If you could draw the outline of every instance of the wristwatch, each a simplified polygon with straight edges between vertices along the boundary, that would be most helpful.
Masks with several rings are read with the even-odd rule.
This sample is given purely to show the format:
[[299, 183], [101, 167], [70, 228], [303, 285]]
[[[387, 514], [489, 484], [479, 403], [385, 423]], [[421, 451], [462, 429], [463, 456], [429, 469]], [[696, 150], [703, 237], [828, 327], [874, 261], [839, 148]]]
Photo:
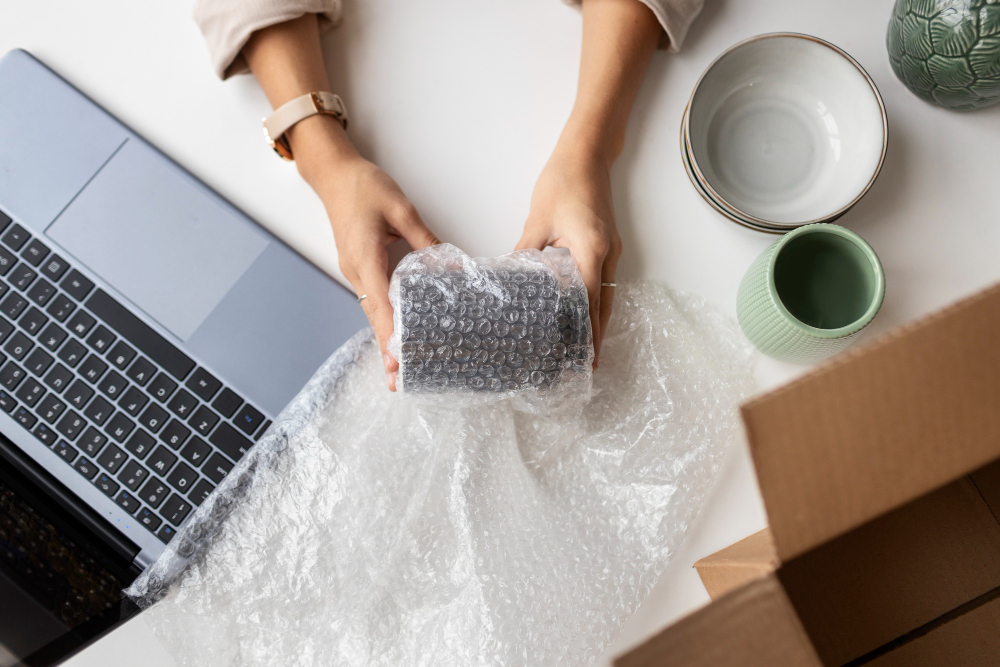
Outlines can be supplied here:
[[264, 137], [271, 148], [284, 160], [293, 161], [293, 155], [285, 134], [289, 128], [308, 117], [319, 114], [330, 115], [337, 119], [346, 130], [348, 122], [347, 110], [341, 98], [335, 94], [323, 91], [315, 91], [293, 99], [276, 109], [270, 116], [262, 120]]

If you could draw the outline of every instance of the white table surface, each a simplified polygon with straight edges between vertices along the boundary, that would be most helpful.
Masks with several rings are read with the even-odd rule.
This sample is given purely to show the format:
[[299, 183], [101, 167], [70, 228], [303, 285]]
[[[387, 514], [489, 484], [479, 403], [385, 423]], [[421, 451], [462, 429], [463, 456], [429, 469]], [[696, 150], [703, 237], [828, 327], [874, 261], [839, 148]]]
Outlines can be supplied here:
[[[1000, 219], [996, 204], [1000, 196], [1000, 106], [969, 114], [949, 112], [921, 102], [894, 79], [883, 44], [892, 1], [709, 0], [680, 54], [656, 54], [630, 122], [626, 146], [613, 177], [617, 219], [626, 248], [618, 278], [650, 278], [700, 295], [733, 314], [737, 283], [748, 265], [775, 237], [744, 229], [719, 217], [696, 194], [682, 169], [678, 141], [679, 120], [690, 90], [706, 64], [727, 46], [755, 33], [795, 31], [818, 35], [846, 49], [869, 71], [883, 95], [890, 116], [889, 150], [881, 175], [868, 195], [840, 221], [866, 238], [880, 255], [888, 277], [885, 303], [868, 336], [925, 313], [1000, 279]], [[478, 256], [509, 252], [518, 239], [534, 182], [572, 104], [580, 42], [580, 15], [556, 0], [507, 0], [503, 2], [347, 0], [344, 25], [324, 42], [334, 89], [346, 99], [352, 115], [351, 134], [358, 146], [397, 180], [440, 237]], [[322, 207], [291, 166], [280, 161], [262, 144], [259, 120], [270, 109], [254, 81], [247, 76], [222, 84], [214, 78], [188, 2], [24, 0], [4, 4], [0, 31], [0, 53], [18, 46], [29, 50], [318, 265], [339, 279], [334, 243]], [[613, 656], [708, 600], [692, 566], [693, 561], [763, 527], [767, 523], [748, 455], [741, 444], [729, 457], [721, 481], [684, 547], [607, 655]], [[174, 664], [141, 616], [70, 660], [72, 667], [138, 664], [161, 667]], [[762, 388], [776, 386], [806, 369], [761, 358], [757, 373]]]

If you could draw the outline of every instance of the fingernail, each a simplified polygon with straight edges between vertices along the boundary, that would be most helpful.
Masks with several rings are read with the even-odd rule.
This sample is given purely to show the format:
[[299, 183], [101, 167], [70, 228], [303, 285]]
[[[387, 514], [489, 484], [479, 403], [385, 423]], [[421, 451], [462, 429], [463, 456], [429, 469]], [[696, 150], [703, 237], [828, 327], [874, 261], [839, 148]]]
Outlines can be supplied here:
[[384, 367], [388, 376], [390, 372], [390, 367], [393, 360], [389, 353], [384, 353], [383, 355]]
[[393, 377], [391, 373], [387, 372], [386, 373], [387, 386], [391, 391], [393, 388]]

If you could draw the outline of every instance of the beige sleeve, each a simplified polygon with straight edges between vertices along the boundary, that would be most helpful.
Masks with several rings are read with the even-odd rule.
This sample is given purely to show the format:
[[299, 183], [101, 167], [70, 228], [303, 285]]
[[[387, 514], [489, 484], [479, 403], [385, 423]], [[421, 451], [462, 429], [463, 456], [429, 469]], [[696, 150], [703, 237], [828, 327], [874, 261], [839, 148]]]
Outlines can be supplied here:
[[[704, 0], [639, 0], [650, 8], [660, 23], [664, 31], [659, 44], [659, 48], [673, 51], [678, 51], [684, 40], [690, 26], [701, 10]], [[569, 4], [578, 5], [582, 0], [564, 0]]]
[[342, 9], [341, 0], [196, 0], [192, 15], [207, 43], [213, 67], [222, 79], [249, 71], [240, 51], [255, 31], [273, 25], [310, 13], [318, 14], [321, 33], [329, 30], [340, 22]]

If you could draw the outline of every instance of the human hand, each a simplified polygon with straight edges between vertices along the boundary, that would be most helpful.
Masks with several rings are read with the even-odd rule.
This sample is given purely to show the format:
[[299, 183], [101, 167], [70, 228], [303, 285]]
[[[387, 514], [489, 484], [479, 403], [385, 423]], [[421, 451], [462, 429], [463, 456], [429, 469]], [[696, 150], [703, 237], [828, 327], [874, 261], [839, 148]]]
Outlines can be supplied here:
[[578, 266], [588, 291], [595, 356], [594, 369], [598, 366], [599, 350], [612, 310], [614, 295], [614, 287], [602, 287], [602, 282], [614, 282], [617, 264], [622, 252], [622, 244], [615, 224], [610, 183], [610, 162], [598, 151], [583, 150], [560, 142], [538, 179], [532, 195], [529, 214], [516, 249], [535, 248], [540, 250], [547, 246], [568, 248]]
[[383, 358], [389, 390], [395, 391], [396, 374], [400, 365], [387, 350], [387, 342], [393, 330], [393, 311], [388, 294], [389, 286], [387, 245], [402, 238], [415, 250], [439, 243], [438, 239], [426, 226], [416, 209], [399, 187], [383, 170], [356, 154], [330, 164], [322, 177], [311, 176], [309, 180], [324, 203], [332, 226], [338, 252], [340, 268], [359, 296], [366, 295], [361, 304], [375, 333]]

